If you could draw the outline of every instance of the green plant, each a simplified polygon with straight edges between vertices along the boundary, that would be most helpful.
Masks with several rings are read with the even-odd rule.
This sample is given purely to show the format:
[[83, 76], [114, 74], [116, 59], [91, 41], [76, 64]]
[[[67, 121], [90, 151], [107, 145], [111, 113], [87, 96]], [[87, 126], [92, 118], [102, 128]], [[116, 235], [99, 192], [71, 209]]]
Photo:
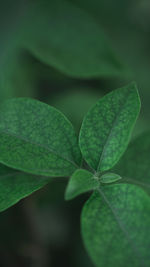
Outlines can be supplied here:
[[47, 184], [53, 177], [71, 176], [65, 194], [65, 199], [69, 200], [85, 192], [94, 191], [92, 195], [84, 206], [81, 217], [81, 228], [84, 242], [88, 252], [96, 266], [149, 266], [150, 258], [149, 250], [150, 244], [149, 228], [150, 224], [150, 199], [148, 195], [150, 186], [148, 179], [150, 175], [149, 166], [150, 134], [146, 133], [141, 137], [136, 138], [131, 144], [125, 152], [129, 142], [130, 136], [140, 110], [140, 101], [135, 82], [125, 87], [115, 90], [101, 98], [85, 117], [82, 124], [79, 137], [79, 144], [74, 130], [71, 124], [61, 112], [54, 108], [34, 99], [22, 98], [10, 99], [3, 103], [0, 108], [0, 145], [1, 149], [0, 158], [0, 210], [3, 211], [23, 198]]

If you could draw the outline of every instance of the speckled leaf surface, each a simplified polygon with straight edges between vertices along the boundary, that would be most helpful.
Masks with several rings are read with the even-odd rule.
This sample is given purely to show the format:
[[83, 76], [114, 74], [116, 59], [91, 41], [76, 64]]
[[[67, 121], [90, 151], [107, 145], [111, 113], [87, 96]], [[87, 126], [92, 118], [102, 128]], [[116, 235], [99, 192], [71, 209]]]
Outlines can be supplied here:
[[5, 102], [0, 108], [0, 162], [10, 167], [34, 174], [49, 176], [69, 176], [74, 172], [80, 163], [81, 157], [73, 127], [69, 121], [58, 111], [54, 108], [37, 100], [24, 98], [20, 98], [16, 99], [12, 99]]
[[94, 190], [99, 186], [99, 184], [98, 180], [94, 179], [93, 174], [90, 172], [86, 170], [82, 169], [79, 169], [75, 171], [71, 177], [68, 183], [65, 194], [65, 198], [66, 200], [70, 200], [74, 198], [83, 193]]
[[25, 173], [20, 172], [7, 167], [1, 164], [0, 165], [0, 211], [3, 211], [15, 204], [20, 200], [25, 197], [26, 197], [35, 191], [39, 189], [51, 181], [51, 178], [45, 177], [36, 176]]
[[127, 86], [122, 88], [117, 89], [106, 95], [97, 102], [95, 106], [91, 108], [91, 109], [84, 118], [80, 133], [80, 147], [84, 158], [87, 162], [94, 170], [101, 171], [105, 171], [113, 167], [117, 162], [124, 152], [128, 144], [131, 133], [132, 130], [140, 110], [140, 101], [135, 83], [132, 83]]
[[118, 163], [114, 168], [113, 170], [118, 173], [124, 178], [123, 181], [126, 182], [136, 184], [140, 186], [150, 194], [150, 132], [146, 132], [141, 135], [131, 142], [125, 153], [121, 159]]
[[61, 0], [49, 1], [38, 0], [40, 1], [31, 2], [28, 8], [20, 40], [21, 45], [31, 52], [35, 56], [40, 60], [45, 63], [72, 77], [84, 78], [93, 77], [105, 77], [123, 75], [128, 72], [127, 71], [116, 54], [111, 46], [110, 40], [106, 37], [100, 26], [94, 18], [87, 12], [66, 1]]
[[150, 261], [150, 255], [149, 251], [150, 245], [150, 199], [146, 193], [140, 188], [134, 185], [124, 184], [118, 184], [116, 185], [111, 185], [102, 187], [92, 195], [83, 208], [82, 217], [82, 233], [85, 245], [90, 256], [97, 267], [101, 267], [105, 266], [108, 267], [112, 266], [123, 267], [127, 266], [132, 267], [149, 267]]

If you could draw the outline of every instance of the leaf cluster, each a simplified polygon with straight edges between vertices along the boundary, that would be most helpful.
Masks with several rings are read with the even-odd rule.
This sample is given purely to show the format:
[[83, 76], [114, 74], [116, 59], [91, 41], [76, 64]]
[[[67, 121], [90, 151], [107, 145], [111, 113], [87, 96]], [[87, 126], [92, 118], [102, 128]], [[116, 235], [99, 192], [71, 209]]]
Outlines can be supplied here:
[[4, 210], [26, 196], [42, 187], [53, 179], [64, 176], [71, 176], [65, 194], [65, 199], [69, 200], [83, 193], [90, 191], [94, 191], [92, 195], [85, 204], [82, 213], [81, 220], [81, 224], [83, 239], [88, 252], [96, 266], [100, 267], [106, 265], [122, 266], [122, 262], [127, 266], [148, 266], [150, 260], [149, 253], [150, 240], [147, 236], [149, 232], [150, 218], [149, 214], [150, 210], [150, 200], [148, 195], [150, 186], [147, 181], [149, 177], [149, 154], [150, 142], [149, 133], [135, 139], [127, 149], [128, 143], [140, 109], [140, 101], [135, 82], [127, 86], [115, 90], [101, 98], [89, 111], [85, 116], [81, 127], [78, 141], [73, 127], [66, 117], [58, 110], [48, 105], [33, 99], [23, 98], [11, 99], [3, 103], [0, 108], [0, 146], [1, 148], [0, 159], [1, 164], [0, 169], [0, 211]]

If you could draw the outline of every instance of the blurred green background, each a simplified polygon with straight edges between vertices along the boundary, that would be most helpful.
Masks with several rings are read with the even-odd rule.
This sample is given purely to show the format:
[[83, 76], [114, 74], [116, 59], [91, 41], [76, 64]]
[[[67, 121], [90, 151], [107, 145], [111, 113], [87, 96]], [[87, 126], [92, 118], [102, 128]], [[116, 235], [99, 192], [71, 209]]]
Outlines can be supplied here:
[[[29, 97], [38, 99], [60, 109], [72, 122], [78, 135], [83, 116], [89, 108], [102, 96], [114, 89], [125, 85], [133, 80], [137, 82], [138, 87], [142, 102], [141, 114], [134, 130], [133, 137], [148, 129], [150, 120], [150, 10], [150, 0], [68, 0], [64, 1], [58, 0], [25, 0], [0, 0], [0, 103], [11, 97]], [[83, 204], [87, 198], [87, 194], [69, 202], [64, 202], [64, 192], [68, 178], [55, 179], [48, 186], [0, 214], [0, 266], [13, 267], [59, 267], [89, 267], [93, 266], [83, 247], [80, 232], [80, 212]]]

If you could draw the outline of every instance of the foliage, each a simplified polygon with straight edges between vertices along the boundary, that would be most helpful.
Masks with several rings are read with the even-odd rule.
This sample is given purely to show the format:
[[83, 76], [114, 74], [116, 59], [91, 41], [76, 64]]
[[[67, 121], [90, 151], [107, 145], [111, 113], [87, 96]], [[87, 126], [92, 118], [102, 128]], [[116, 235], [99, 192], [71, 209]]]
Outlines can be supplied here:
[[[0, 265], [6, 267], [27, 266], [49, 267], [50, 263], [53, 267], [62, 266], [69, 267], [118, 266], [148, 267], [150, 262], [149, 250], [150, 244], [150, 205], [149, 201], [150, 187], [149, 157], [150, 149], [149, 114], [150, 85], [149, 78], [150, 59], [149, 46], [149, 31], [150, 25], [148, 0], [139, 1], [101, 0], [57, 0], [53, 1], [45, 0], [30, 1], [18, 0], [2, 0], [0, 6], [0, 167], [0, 211], [4, 211], [0, 216], [0, 228], [1, 240]], [[83, 242], [92, 261], [85, 255], [79, 235], [79, 217], [81, 211], [81, 230]], [[142, 109], [140, 115], [140, 102], [139, 93], [142, 101]], [[138, 84], [139, 94], [135, 85], [134, 79]], [[65, 200], [73, 201], [63, 202], [65, 190]], [[139, 115], [139, 119], [134, 129], [136, 120]]]
[[[71, 124], [62, 113], [54, 108], [47, 105], [36, 100], [25, 98], [12, 99], [7, 101], [1, 106], [0, 113], [0, 135], [1, 149], [0, 162], [17, 170], [16, 172], [8, 168], [2, 167], [1, 188], [2, 210], [46, 184], [48, 179], [37, 178], [31, 175], [26, 175], [18, 171], [24, 171], [30, 174], [55, 177], [72, 175], [67, 188], [65, 197], [66, 201], [88, 191], [95, 191], [91, 197], [84, 206], [82, 214], [82, 232], [85, 245], [96, 266], [113, 265], [121, 266], [123, 260], [125, 265], [132, 266], [148, 266], [149, 259], [149, 248], [150, 242], [149, 238], [146, 239], [150, 222], [149, 212], [150, 208], [149, 198], [143, 190], [135, 185], [144, 185], [133, 181], [135, 173], [132, 177], [132, 182], [134, 186], [126, 183], [120, 175], [110, 172], [105, 172], [115, 166], [121, 157], [127, 147], [131, 133], [140, 109], [140, 101], [136, 86], [133, 82], [125, 87], [113, 91], [102, 98], [90, 110], [85, 117], [82, 124], [79, 137], [79, 142], [83, 158], [88, 164], [89, 171], [84, 168], [84, 161], [82, 160], [82, 169], [78, 169], [81, 165], [81, 156], [77, 140]], [[143, 150], [143, 164], [149, 164], [144, 160], [149, 139], [144, 138], [145, 145], [141, 147], [139, 142], [139, 147], [131, 145], [124, 156], [125, 163], [133, 164], [133, 168], [129, 166], [129, 174], [131, 168], [134, 172], [134, 164], [137, 164], [132, 159], [136, 152], [134, 148]], [[121, 160], [116, 169], [123, 171]], [[19, 190], [22, 182], [23, 189]], [[125, 175], [129, 176], [126, 169]], [[4, 176], [7, 184], [4, 183]], [[14, 183], [12, 188], [12, 178]], [[5, 201], [5, 197], [9, 199]]]

